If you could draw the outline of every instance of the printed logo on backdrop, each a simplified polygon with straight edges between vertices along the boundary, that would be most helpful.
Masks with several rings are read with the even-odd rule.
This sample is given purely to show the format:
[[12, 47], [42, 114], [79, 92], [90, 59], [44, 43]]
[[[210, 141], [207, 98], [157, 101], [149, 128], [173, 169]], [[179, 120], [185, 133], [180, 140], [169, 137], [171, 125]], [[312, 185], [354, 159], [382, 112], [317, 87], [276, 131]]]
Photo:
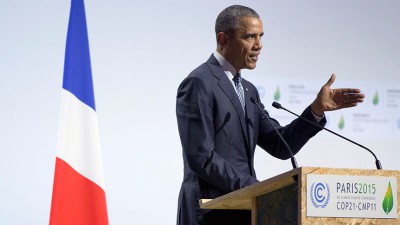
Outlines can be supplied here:
[[338, 125], [338, 128], [341, 130], [343, 130], [345, 126], [345, 122], [344, 117], [345, 116], [341, 115]]
[[326, 182], [325, 184], [318, 182], [320, 183], [314, 183], [311, 185], [310, 196], [311, 201], [315, 208], [324, 208], [328, 205], [330, 198], [330, 189], [328, 184]]
[[258, 86], [256, 87], [259, 93], [260, 99], [263, 99], [265, 95], [265, 88], [261, 86]]
[[377, 91], [376, 91], [373, 98], [372, 103], [373, 101], [373, 105], [375, 105], [375, 106], [379, 104], [379, 95]]
[[279, 86], [277, 86], [276, 90], [275, 90], [273, 98], [275, 101], [279, 101], [281, 98], [281, 94]]

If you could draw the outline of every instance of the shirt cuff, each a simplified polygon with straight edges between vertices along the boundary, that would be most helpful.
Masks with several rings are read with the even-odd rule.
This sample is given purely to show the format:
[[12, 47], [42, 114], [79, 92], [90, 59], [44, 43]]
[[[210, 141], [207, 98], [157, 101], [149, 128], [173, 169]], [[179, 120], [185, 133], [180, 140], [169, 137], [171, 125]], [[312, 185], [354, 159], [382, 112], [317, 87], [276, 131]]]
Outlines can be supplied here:
[[312, 112], [311, 108], [310, 110], [311, 112], [314, 117], [315, 120], [318, 124], [324, 117], [324, 113], [322, 116], [318, 116]]

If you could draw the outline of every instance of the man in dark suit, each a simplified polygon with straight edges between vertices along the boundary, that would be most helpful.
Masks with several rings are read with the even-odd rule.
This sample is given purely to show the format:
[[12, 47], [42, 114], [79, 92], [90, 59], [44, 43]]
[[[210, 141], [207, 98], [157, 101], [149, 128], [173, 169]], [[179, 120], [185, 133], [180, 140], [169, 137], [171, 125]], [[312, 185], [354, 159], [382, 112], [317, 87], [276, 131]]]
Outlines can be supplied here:
[[[191, 72], [178, 88], [176, 110], [179, 132], [183, 149], [184, 177], [179, 196], [177, 225], [189, 225], [206, 224], [213, 225], [236, 224], [250, 224], [250, 211], [204, 210], [199, 208], [199, 199], [212, 199], [225, 194], [258, 182], [253, 165], [255, 147], [259, 146], [275, 157], [282, 159], [287, 159], [291, 156], [268, 122], [266, 118], [250, 100], [253, 96], [259, 103], [260, 98], [255, 86], [239, 76], [241, 69], [255, 69], [262, 46], [261, 39], [263, 35], [262, 21], [254, 10], [247, 7], [234, 5], [227, 8], [220, 13], [216, 21], [216, 28], [217, 50], [207, 61]], [[323, 112], [354, 106], [363, 101], [364, 95], [357, 89], [330, 89], [331, 84], [336, 80], [334, 74], [321, 89], [313, 103], [303, 111], [302, 116], [317, 121], [323, 126], [326, 122]], [[297, 153], [306, 142], [321, 130], [301, 120], [297, 119], [285, 127], [280, 126], [276, 120], [269, 118], [293, 150], [293, 154]]]

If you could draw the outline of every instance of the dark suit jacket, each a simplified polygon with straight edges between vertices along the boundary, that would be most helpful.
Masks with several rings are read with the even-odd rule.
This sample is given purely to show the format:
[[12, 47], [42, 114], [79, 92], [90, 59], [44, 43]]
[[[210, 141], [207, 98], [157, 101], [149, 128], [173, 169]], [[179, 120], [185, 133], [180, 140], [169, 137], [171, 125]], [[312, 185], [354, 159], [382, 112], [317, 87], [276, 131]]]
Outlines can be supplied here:
[[[212, 199], [252, 184], [257, 182], [253, 164], [256, 144], [275, 157], [282, 159], [289, 159], [290, 155], [266, 119], [259, 110], [249, 99], [253, 97], [260, 101], [259, 95], [254, 85], [242, 78], [242, 84], [245, 94], [246, 108], [244, 112], [232, 84], [214, 56], [212, 55], [207, 62], [201, 65], [193, 71], [189, 75], [180, 85], [177, 93], [176, 112], [180, 137], [183, 150], [184, 176], [179, 196], [177, 225], [186, 225], [208, 224], [212, 225], [235, 224], [250, 224], [250, 211], [200, 210], [198, 200], [203, 198]], [[282, 128], [276, 120], [271, 119], [274, 125], [289, 144], [295, 155], [305, 143], [320, 130], [299, 119], [295, 120], [290, 124]], [[314, 120], [309, 107], [301, 114], [307, 118]], [[327, 121], [323, 120], [322, 125]]]

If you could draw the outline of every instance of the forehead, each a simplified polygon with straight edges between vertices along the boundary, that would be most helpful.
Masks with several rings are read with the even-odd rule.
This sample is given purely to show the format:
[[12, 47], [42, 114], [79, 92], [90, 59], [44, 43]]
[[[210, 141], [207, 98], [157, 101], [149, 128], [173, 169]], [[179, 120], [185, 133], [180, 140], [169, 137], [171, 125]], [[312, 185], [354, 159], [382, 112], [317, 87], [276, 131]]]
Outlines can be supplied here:
[[262, 22], [260, 18], [250, 17], [244, 17], [240, 19], [240, 27], [238, 31], [245, 32], [259, 33], [263, 33], [263, 26]]

